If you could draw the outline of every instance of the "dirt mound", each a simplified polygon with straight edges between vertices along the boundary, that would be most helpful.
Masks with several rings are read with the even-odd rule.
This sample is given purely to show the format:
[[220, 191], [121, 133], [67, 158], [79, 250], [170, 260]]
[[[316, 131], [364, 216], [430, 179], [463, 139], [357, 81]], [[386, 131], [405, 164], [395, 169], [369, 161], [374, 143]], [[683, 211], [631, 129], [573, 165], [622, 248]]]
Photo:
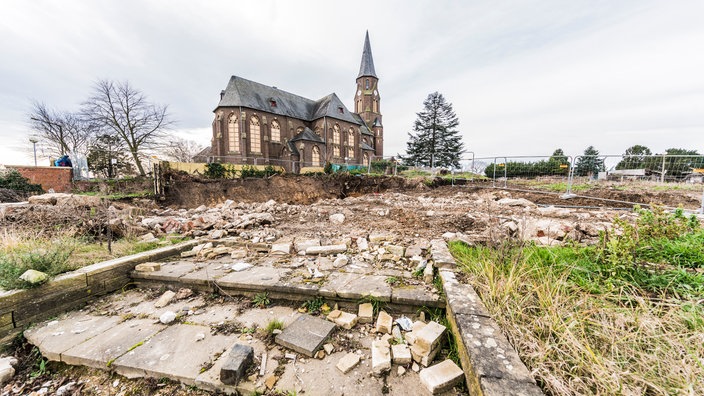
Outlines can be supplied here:
[[422, 189], [428, 189], [421, 181], [396, 177], [362, 177], [347, 175], [317, 175], [313, 176], [279, 175], [268, 178], [264, 178], [213, 180], [194, 177], [188, 178], [181, 175], [168, 182], [165, 191], [165, 205], [190, 208], [205, 205], [212, 206], [229, 199], [238, 202], [265, 202], [269, 200], [291, 204], [309, 204], [326, 199], [342, 198], [373, 193]]

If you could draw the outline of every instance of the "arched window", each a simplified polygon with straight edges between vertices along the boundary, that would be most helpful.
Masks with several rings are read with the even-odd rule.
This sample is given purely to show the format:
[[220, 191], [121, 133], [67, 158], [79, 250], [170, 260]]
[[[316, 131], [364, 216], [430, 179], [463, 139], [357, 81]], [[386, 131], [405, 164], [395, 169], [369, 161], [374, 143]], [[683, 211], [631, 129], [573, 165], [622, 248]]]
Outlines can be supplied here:
[[370, 81], [371, 80], [367, 79], [365, 81], [365, 89], [367, 89], [367, 91], [370, 87]]
[[357, 113], [361, 113], [363, 111], [362, 106], [362, 101], [360, 98], [357, 102]]
[[240, 140], [239, 125], [237, 117], [233, 114], [229, 116], [228, 125], [228, 152], [239, 153], [240, 151]]
[[276, 142], [280, 142], [280, 130], [281, 130], [279, 122], [277, 120], [273, 120], [271, 123], [271, 141]]
[[333, 128], [333, 156], [338, 157], [340, 157], [340, 128], [338, 124], [335, 124]]
[[312, 166], [320, 166], [320, 151], [318, 147], [317, 146], [313, 146], [312, 151], [312, 157], [311, 162], [312, 160]]
[[255, 153], [261, 153], [261, 143], [260, 124], [258, 116], [250, 116], [250, 152]]
[[377, 113], [378, 111], [378, 102], [379, 101], [375, 100], [373, 102], [373, 112]]
[[347, 140], [348, 150], [348, 157], [353, 158], [355, 157], [354, 150], [354, 132], [353, 128], [350, 128], [348, 132]]
[[363, 156], [363, 165], [369, 166], [369, 157], [368, 153], [364, 153]]

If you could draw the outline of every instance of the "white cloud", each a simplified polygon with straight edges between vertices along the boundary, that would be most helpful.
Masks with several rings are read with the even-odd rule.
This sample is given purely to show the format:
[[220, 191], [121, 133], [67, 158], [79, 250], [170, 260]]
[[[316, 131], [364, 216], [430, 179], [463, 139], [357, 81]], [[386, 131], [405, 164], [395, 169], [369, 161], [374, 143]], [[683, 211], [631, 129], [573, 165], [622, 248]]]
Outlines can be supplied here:
[[45, 101], [49, 106], [73, 111], [88, 94], [96, 78], [128, 79], [156, 102], [168, 104], [183, 136], [207, 144], [210, 139], [210, 124], [219, 93], [233, 74], [315, 99], [334, 91], [351, 106], [365, 28], [369, 29], [381, 94], [386, 138], [385, 152], [390, 156], [404, 151], [406, 136], [426, 96], [437, 89], [452, 103], [459, 117], [467, 148], [480, 155], [548, 154], [558, 146], [575, 155], [592, 143], [603, 153], [620, 153], [632, 144], [647, 144], [656, 152], [675, 146], [703, 150], [704, 51], [699, 50], [704, 39], [704, 3], [696, 0], [672, 2], [644, 1], [518, 1], [497, 3], [370, 1], [347, 3], [320, 1], [197, 2], [187, 1], [8, 1], [0, 2], [0, 36], [7, 38], [0, 42], [0, 138], [13, 143], [0, 146], [0, 156], [30, 163], [31, 156], [15, 154], [16, 148], [26, 146], [26, 114], [33, 99]]

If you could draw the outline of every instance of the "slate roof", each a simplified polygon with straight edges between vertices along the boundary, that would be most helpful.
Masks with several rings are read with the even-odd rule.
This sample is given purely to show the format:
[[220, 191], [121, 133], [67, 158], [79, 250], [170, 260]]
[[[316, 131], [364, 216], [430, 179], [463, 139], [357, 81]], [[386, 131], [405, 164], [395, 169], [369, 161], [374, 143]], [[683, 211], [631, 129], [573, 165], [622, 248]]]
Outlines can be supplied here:
[[319, 143], [324, 143], [324, 142], [321, 138], [321, 137], [314, 133], [310, 128], [306, 127], [302, 132], [293, 137], [290, 141], [291, 142], [299, 141], [300, 140], [313, 141]]
[[371, 76], [377, 78], [375, 71], [369, 38], [368, 30], [366, 34], [361, 63], [358, 78], [364, 76]]
[[365, 150], [374, 151], [374, 148], [373, 148], [367, 144], [363, 142], [361, 142], [360, 146], [362, 150]]
[[[296, 118], [307, 121], [313, 121], [323, 117], [328, 117], [360, 125], [356, 117], [347, 109], [334, 92], [316, 101], [269, 86], [236, 76], [232, 76], [217, 107], [246, 107], [279, 115]], [[272, 106], [272, 100], [276, 105]]]

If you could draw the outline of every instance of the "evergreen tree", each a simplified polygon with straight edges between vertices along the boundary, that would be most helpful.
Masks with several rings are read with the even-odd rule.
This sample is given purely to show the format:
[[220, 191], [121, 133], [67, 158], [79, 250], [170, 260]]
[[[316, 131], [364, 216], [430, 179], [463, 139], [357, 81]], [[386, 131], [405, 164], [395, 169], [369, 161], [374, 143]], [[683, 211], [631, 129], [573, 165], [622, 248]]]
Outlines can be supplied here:
[[409, 140], [407, 144], [406, 155], [401, 158], [409, 165], [419, 165], [437, 167], [459, 167], [460, 156], [463, 151], [463, 145], [458, 127], [459, 121], [450, 103], [446, 101], [442, 94], [435, 92], [430, 94], [424, 102], [424, 109], [418, 113], [413, 128], [413, 132], [409, 133]]
[[605, 170], [604, 159], [598, 157], [600, 152], [590, 145], [584, 152], [582, 156], [578, 157], [575, 166], [574, 174], [580, 176], [595, 176], [599, 172]]

